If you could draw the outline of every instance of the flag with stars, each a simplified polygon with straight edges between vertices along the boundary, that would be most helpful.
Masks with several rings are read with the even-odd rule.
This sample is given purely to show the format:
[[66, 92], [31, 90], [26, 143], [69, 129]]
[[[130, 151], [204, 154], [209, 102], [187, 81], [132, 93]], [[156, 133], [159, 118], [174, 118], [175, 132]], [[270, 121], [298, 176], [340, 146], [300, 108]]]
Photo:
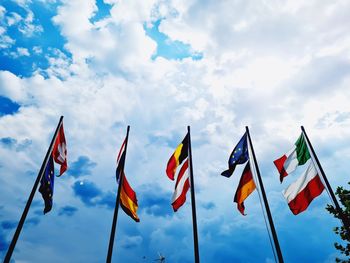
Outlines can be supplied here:
[[243, 164], [249, 159], [247, 141], [247, 134], [245, 133], [233, 150], [229, 158], [228, 163], [229, 169], [222, 172], [221, 175], [222, 175], [226, 177], [230, 177], [233, 173], [237, 164]]
[[39, 190], [44, 200], [45, 206], [44, 210], [44, 214], [45, 214], [51, 210], [52, 206], [52, 199], [54, 187], [54, 166], [53, 157], [54, 156], [50, 155], [48, 162], [46, 166], [44, 174], [41, 179]]

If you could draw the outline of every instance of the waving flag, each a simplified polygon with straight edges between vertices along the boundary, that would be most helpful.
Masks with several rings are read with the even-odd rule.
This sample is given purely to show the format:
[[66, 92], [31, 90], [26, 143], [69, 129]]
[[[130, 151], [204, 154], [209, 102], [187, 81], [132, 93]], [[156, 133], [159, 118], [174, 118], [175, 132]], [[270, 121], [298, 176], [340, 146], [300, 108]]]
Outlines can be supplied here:
[[166, 172], [168, 176], [171, 180], [174, 180], [177, 167], [188, 157], [188, 146], [189, 138], [188, 133], [183, 140], [178, 146], [171, 157], [170, 158], [167, 165]]
[[234, 200], [237, 204], [237, 209], [242, 213], [240, 214], [245, 215], [244, 212], [245, 208], [244, 203], [244, 201], [256, 188], [250, 167], [250, 162], [248, 161], [244, 169], [238, 186], [235, 195]]
[[44, 200], [45, 206], [44, 210], [44, 214], [45, 214], [51, 210], [53, 201], [52, 199], [54, 187], [54, 165], [53, 158], [54, 157], [50, 156], [47, 164], [45, 170], [44, 174], [41, 179], [39, 190]]
[[166, 171], [167, 175], [171, 180], [175, 180], [175, 174], [178, 167], [182, 164], [182, 165], [176, 178], [175, 188], [172, 199], [172, 205], [175, 212], [185, 203], [186, 199], [186, 194], [190, 187], [190, 182], [188, 170], [188, 157], [189, 135], [187, 134], [183, 140], [178, 146], [169, 160], [167, 166]]
[[229, 158], [228, 164], [229, 168], [220, 174], [226, 177], [230, 177], [233, 173], [237, 164], [243, 164], [249, 159], [248, 152], [247, 141], [247, 137], [246, 133], [245, 133], [233, 150]]
[[[137, 214], [138, 204], [136, 194], [132, 188], [131, 187], [124, 173], [123, 175], [122, 186], [120, 194], [120, 205], [125, 213], [138, 223], [140, 220]], [[124, 166], [125, 162], [125, 154], [126, 156], [125, 147], [126, 141], [125, 139], [118, 154], [117, 161], [116, 178], [118, 183], [120, 183], [120, 176]]]
[[274, 162], [280, 174], [280, 181], [282, 182], [283, 178], [293, 172], [299, 166], [305, 164], [309, 160], [308, 166], [301, 176], [294, 182], [287, 187], [283, 192], [283, 194], [287, 201], [290, 209], [294, 215], [296, 215], [306, 210], [312, 201], [323, 192], [324, 186], [320, 178], [309, 151], [308, 145], [303, 134], [301, 134], [294, 146], [287, 154], [276, 160]]
[[276, 167], [280, 174], [280, 181], [282, 182], [284, 177], [285, 177], [295, 170], [298, 166], [305, 164], [310, 158], [310, 154], [304, 138], [303, 134], [301, 134], [291, 150], [278, 159], [274, 161], [274, 163]]
[[63, 123], [61, 123], [55, 139], [53, 147], [51, 152], [43, 175], [40, 181], [39, 191], [44, 199], [45, 206], [44, 211], [44, 215], [52, 209], [53, 201], [54, 175], [54, 162], [55, 162], [61, 165], [60, 170], [60, 176], [67, 170], [67, 153], [65, 136], [64, 134]]
[[62, 125], [61, 125], [58, 133], [56, 138], [52, 153], [55, 162], [61, 165], [60, 170], [60, 177], [67, 169], [67, 154], [66, 143], [63, 126], [63, 122]]

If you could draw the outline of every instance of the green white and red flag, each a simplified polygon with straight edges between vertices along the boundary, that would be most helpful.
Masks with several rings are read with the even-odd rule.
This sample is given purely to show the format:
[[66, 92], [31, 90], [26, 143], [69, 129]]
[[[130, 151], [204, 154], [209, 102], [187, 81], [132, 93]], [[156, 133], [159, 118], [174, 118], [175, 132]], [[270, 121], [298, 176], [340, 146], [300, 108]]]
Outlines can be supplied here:
[[278, 159], [274, 161], [274, 163], [280, 175], [280, 181], [282, 182], [284, 177], [288, 176], [291, 172], [292, 172], [300, 165], [302, 165], [306, 163], [310, 158], [310, 154], [303, 134], [301, 134], [291, 150]]

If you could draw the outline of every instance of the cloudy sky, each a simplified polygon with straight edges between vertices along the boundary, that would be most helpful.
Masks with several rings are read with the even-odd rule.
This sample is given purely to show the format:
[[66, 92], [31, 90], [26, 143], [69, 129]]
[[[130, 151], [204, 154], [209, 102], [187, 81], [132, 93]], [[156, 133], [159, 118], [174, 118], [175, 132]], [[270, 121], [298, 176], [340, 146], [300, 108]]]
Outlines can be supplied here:
[[245, 131], [245, 125], [249, 127], [285, 262], [333, 262], [338, 254], [332, 244], [339, 240], [331, 229], [340, 223], [325, 211], [325, 205], [331, 202], [326, 192], [316, 199], [304, 213], [294, 217], [282, 195], [282, 190], [298, 178], [306, 167], [301, 167], [281, 184], [272, 161], [288, 151], [300, 134], [300, 125], [304, 125], [332, 186], [347, 185], [350, 153], [350, 32], [349, 1], [255, 0], [216, 1], [212, 0], [95, 0], [2, 0], [0, 4], [0, 259], [4, 256], [36, 177], [60, 116], [64, 114], [64, 125], [68, 149], [68, 172], [55, 180], [54, 206], [50, 213], [42, 215], [44, 204], [39, 192], [35, 197], [13, 255], [14, 262], [103, 262], [106, 256], [116, 191], [115, 172], [115, 158], [126, 132], [127, 125], [131, 126], [125, 172], [138, 197], [140, 223], [135, 223], [121, 211], [119, 218], [113, 258], [117, 262], [152, 262], [160, 251], [171, 262], [193, 262], [193, 244], [190, 200], [175, 214], [170, 205], [174, 184], [165, 174], [166, 163], [177, 145], [186, 134], [187, 124], [191, 126], [193, 162], [197, 208], [201, 262], [275, 262], [257, 193], [253, 193], [246, 201], [246, 217], [240, 214], [233, 203], [233, 198], [242, 170], [240, 166], [230, 179], [219, 175], [226, 168], [229, 154]]

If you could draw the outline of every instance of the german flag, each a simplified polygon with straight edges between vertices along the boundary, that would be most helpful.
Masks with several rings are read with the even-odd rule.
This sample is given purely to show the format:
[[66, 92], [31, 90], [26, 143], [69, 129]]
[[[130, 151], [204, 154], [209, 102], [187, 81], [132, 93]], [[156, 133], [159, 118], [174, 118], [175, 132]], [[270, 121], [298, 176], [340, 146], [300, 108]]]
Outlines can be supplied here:
[[120, 204], [125, 213], [131, 217], [131, 218], [137, 222], [141, 222], [137, 215], [138, 204], [136, 194], [129, 184], [125, 175], [124, 173], [123, 183], [120, 195]]
[[167, 165], [166, 172], [168, 177], [172, 180], [174, 180], [177, 167], [188, 157], [188, 152], [189, 138], [188, 133], [183, 140], [178, 146], [173, 154], [170, 158]]
[[244, 203], [244, 201], [256, 188], [250, 167], [250, 162], [248, 161], [244, 169], [238, 186], [234, 197], [234, 201], [235, 203], [236, 201], [238, 210], [240, 211], [242, 215], [246, 215], [244, 213], [245, 208]]
[[123, 179], [122, 186], [120, 194], [120, 205], [126, 214], [130, 216], [131, 218], [137, 222], [141, 221], [140, 220], [137, 215], [138, 204], [136, 194], [132, 188], [131, 187], [124, 173], [122, 168], [124, 167], [125, 159], [125, 146], [126, 142], [124, 139], [124, 141], [118, 155], [117, 160], [116, 178], [118, 183], [120, 183], [120, 176], [123, 171]]

